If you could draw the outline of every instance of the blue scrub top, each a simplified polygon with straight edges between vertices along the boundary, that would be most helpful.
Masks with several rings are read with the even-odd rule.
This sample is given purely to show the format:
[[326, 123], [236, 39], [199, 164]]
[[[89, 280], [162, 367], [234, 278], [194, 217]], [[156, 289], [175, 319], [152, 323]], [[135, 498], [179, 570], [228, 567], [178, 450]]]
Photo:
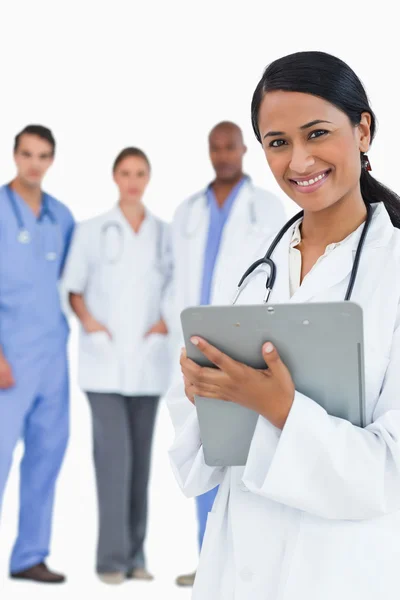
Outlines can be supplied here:
[[235, 201], [243, 185], [249, 179], [245, 175], [232, 190], [222, 207], [219, 206], [216, 199], [213, 191], [211, 185], [207, 188], [207, 198], [209, 209], [209, 226], [204, 257], [202, 283], [201, 287], [200, 300], [201, 305], [210, 305], [213, 280], [213, 276], [223, 233], [224, 228], [230, 214]]
[[[68, 335], [68, 325], [61, 308], [61, 302], [58, 284], [66, 258], [74, 228], [74, 220], [70, 211], [66, 206], [47, 194], [40, 216], [36, 217], [28, 205], [14, 191], [14, 197], [20, 212], [25, 229], [30, 233], [30, 242], [25, 244], [18, 242], [19, 227], [4, 185], [0, 189], [0, 344], [8, 359], [21, 355], [25, 355], [33, 350], [50, 352], [61, 343], [65, 343]], [[49, 211], [55, 223], [49, 217]], [[48, 261], [49, 256], [54, 258]]]

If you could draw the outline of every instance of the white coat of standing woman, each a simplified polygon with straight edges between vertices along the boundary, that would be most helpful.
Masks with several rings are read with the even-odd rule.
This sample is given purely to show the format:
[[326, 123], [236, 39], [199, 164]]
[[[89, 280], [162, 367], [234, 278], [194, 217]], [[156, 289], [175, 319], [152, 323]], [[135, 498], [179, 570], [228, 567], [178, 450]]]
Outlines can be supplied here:
[[79, 384], [88, 397], [92, 413], [94, 454], [99, 512], [99, 533], [97, 553], [97, 572], [104, 583], [121, 583], [127, 578], [152, 579], [146, 568], [144, 548], [147, 519], [147, 492], [151, 459], [152, 439], [159, 397], [164, 393], [168, 384], [167, 330], [163, 320], [163, 305], [166, 288], [171, 274], [169, 229], [167, 225], [151, 214], [141, 201], [150, 178], [150, 164], [146, 155], [138, 148], [125, 148], [114, 161], [113, 174], [120, 196], [119, 203], [111, 211], [81, 224], [74, 237], [63, 281], [64, 293], [68, 293], [71, 306], [80, 322]]
[[[273, 254], [278, 273], [270, 302], [323, 302], [344, 300], [357, 247], [369, 205], [372, 215], [351, 300], [362, 306], [364, 315], [367, 426], [363, 429], [330, 415], [313, 400], [295, 390], [291, 375], [268, 340], [261, 349], [269, 371], [255, 370], [234, 361], [197, 337], [192, 340], [219, 369], [200, 368], [182, 354], [181, 364], [185, 382], [169, 391], [175, 414], [178, 399], [194, 402], [194, 396], [214, 397], [247, 406], [260, 414], [245, 467], [216, 468], [205, 465], [195, 407], [183, 424], [178, 420], [175, 443], [169, 452], [178, 481], [187, 496], [199, 495], [220, 484], [219, 492], [209, 518], [193, 594], [195, 600], [336, 600], [340, 598], [360, 600], [395, 597], [399, 591], [400, 537], [400, 219], [400, 198], [369, 175], [370, 163], [366, 155], [375, 133], [375, 117], [361, 82], [349, 66], [333, 56], [318, 52], [303, 52], [281, 58], [267, 68], [253, 95], [252, 116], [254, 130], [278, 184], [304, 211], [304, 216], [287, 232]], [[265, 293], [266, 269], [261, 267], [249, 280], [239, 301], [248, 304], [261, 303]], [[263, 255], [272, 240], [266, 240], [259, 254]], [[226, 290], [227, 301], [235, 290]]]

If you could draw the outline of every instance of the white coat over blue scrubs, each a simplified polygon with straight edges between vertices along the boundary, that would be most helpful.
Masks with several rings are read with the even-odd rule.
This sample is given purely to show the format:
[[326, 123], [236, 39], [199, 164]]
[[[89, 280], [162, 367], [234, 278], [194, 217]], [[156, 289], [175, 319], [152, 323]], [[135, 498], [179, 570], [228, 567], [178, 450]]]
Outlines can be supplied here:
[[[365, 600], [396, 598], [399, 592], [400, 538], [400, 230], [394, 229], [383, 205], [377, 203], [362, 255], [352, 300], [360, 304], [364, 311], [366, 396], [368, 427], [361, 429], [330, 415], [310, 398], [296, 392], [293, 405], [282, 432], [260, 415], [245, 467], [216, 468], [205, 465], [195, 408], [185, 398], [182, 382], [170, 389], [168, 398], [176, 434], [170, 457], [178, 482], [187, 496], [196, 496], [220, 484], [219, 492], [209, 517], [192, 598], [197, 600]], [[291, 298], [289, 291], [289, 247], [292, 231], [287, 232], [274, 254], [278, 274], [270, 302], [340, 301], [344, 298], [360, 234], [361, 228], [317, 263]], [[246, 304], [261, 303], [265, 290], [266, 273], [261, 268], [250, 280], [239, 301]], [[224, 289], [215, 301], [220, 304], [228, 304], [232, 290]], [[254, 257], [262, 256], [272, 240], [266, 240]]]
[[[285, 221], [285, 212], [282, 202], [273, 194], [255, 186], [249, 176], [244, 176], [231, 192], [222, 208], [218, 207], [211, 185], [188, 199], [179, 206], [175, 213], [172, 225], [172, 239], [174, 274], [169, 290], [169, 298], [167, 318], [170, 334], [174, 371], [180, 374], [179, 361], [180, 348], [183, 344], [180, 320], [180, 312], [187, 307], [200, 304], [213, 304], [219, 288], [226, 289], [236, 285], [252, 254], [266, 236], [278, 231]], [[201, 549], [204, 534], [206, 517], [214, 501], [216, 489], [207, 494], [199, 496], [196, 500], [199, 525], [199, 546]]]
[[12, 460], [13, 451], [20, 437], [24, 440], [25, 449], [20, 475], [20, 512], [18, 536], [11, 559], [11, 572], [19, 572], [43, 561], [48, 555], [55, 484], [65, 451], [68, 435], [68, 403], [69, 399], [67, 357], [66, 349], [68, 334], [68, 325], [61, 309], [58, 283], [74, 227], [74, 221], [68, 208], [46, 194], [40, 217], [36, 217], [27, 204], [14, 192], [14, 196], [26, 230], [30, 233], [31, 241], [25, 244], [18, 242], [19, 227], [4, 186], [0, 191], [0, 343], [4, 354], [11, 366], [16, 383], [14, 387], [0, 391], [0, 506]]
[[[214, 304], [220, 288], [225, 290], [235, 288], [242, 273], [247, 267], [249, 258], [262, 242], [269, 236], [277, 232], [283, 225], [286, 219], [284, 206], [279, 198], [273, 194], [254, 185], [251, 179], [246, 177], [238, 192], [223, 229], [213, 272], [209, 303]], [[170, 297], [168, 323], [178, 357], [182, 340], [180, 313], [184, 308], [200, 304], [204, 271], [204, 260], [207, 248], [208, 234], [212, 216], [209, 199], [210, 186], [184, 201], [176, 210], [171, 227], [172, 233], [172, 247], [174, 272], [169, 291]]]

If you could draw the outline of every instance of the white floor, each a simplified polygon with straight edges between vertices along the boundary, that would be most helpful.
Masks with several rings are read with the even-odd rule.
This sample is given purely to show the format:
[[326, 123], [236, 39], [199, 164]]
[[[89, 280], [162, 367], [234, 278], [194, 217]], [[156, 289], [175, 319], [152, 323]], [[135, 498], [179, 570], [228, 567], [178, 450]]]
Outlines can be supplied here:
[[166, 406], [162, 403], [158, 416], [155, 437], [150, 492], [149, 525], [147, 546], [148, 566], [155, 577], [155, 582], [127, 582], [119, 586], [108, 586], [99, 582], [94, 573], [94, 563], [97, 521], [94, 479], [92, 467], [90, 417], [86, 399], [74, 384], [76, 380], [75, 363], [75, 333], [71, 342], [72, 389], [71, 440], [59, 481], [55, 510], [52, 549], [49, 566], [66, 573], [68, 578], [65, 584], [58, 586], [49, 586], [8, 580], [8, 561], [16, 530], [18, 493], [18, 463], [23, 449], [18, 448], [15, 454], [15, 460], [5, 497], [1, 526], [0, 545], [0, 600], [13, 600], [27, 597], [31, 600], [74, 598], [74, 594], [85, 591], [85, 597], [98, 599], [109, 598], [117, 599], [138, 598], [146, 600], [163, 598], [189, 600], [192, 590], [175, 587], [174, 580], [177, 574], [193, 571], [197, 565], [196, 527], [194, 501], [183, 496], [172, 475], [167, 454], [172, 438], [172, 428]]

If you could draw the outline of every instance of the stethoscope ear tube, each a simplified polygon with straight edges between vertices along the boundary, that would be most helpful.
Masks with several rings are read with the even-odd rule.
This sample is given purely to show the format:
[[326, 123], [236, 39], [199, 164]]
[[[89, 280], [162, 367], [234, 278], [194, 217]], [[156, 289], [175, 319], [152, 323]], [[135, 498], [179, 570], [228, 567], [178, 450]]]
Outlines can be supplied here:
[[277, 246], [284, 236], [293, 225], [298, 221], [304, 217], [304, 211], [300, 211], [300, 212], [293, 216], [284, 226], [278, 233], [271, 244], [265, 256], [266, 259], [270, 259]]
[[357, 275], [360, 259], [364, 244], [372, 218], [372, 210], [370, 204], [366, 203], [367, 216], [366, 219], [357, 248], [353, 266], [349, 283], [346, 293], [345, 298], [345, 302], [350, 300], [353, 289]]

